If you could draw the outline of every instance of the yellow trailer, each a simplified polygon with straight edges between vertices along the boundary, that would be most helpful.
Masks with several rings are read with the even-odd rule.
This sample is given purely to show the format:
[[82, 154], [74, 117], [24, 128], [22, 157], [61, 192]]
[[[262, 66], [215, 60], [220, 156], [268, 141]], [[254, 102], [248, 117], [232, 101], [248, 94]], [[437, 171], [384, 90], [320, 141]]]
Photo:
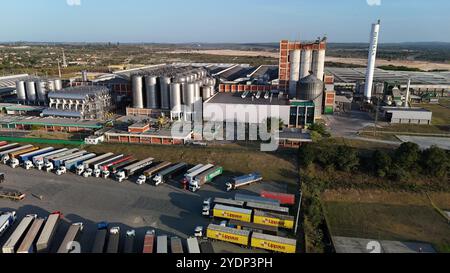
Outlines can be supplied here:
[[247, 246], [249, 245], [249, 241], [250, 233], [249, 231], [233, 229], [234, 228], [225, 227], [218, 225], [210, 224], [207, 229], [207, 237], [210, 239], [228, 242], [237, 244]]
[[213, 217], [236, 220], [244, 222], [251, 222], [252, 210], [239, 208], [217, 204], [214, 206], [213, 213]]
[[32, 147], [28, 148], [14, 152], [9, 154], [10, 159], [16, 158], [21, 155], [24, 154], [29, 153], [35, 151], [39, 149], [39, 147]]
[[255, 224], [259, 224], [271, 226], [279, 227], [287, 229], [293, 229], [294, 227], [294, 217], [280, 214], [266, 212], [258, 210], [255, 210], [254, 213], [253, 221]]
[[297, 244], [296, 240], [282, 237], [269, 235], [255, 232], [253, 232], [251, 240], [251, 247], [256, 248], [264, 249], [276, 252], [285, 253], [296, 253], [296, 244]]

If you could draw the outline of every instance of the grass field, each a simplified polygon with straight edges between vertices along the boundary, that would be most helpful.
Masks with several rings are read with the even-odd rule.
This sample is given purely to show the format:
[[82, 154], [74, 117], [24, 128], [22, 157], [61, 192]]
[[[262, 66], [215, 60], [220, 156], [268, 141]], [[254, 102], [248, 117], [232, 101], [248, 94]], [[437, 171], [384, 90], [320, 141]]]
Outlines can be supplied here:
[[[450, 245], [450, 230], [449, 225], [445, 219], [434, 210], [425, 194], [418, 194], [398, 192], [372, 191], [328, 191], [322, 195], [322, 199], [327, 221], [331, 230], [332, 236], [341, 236], [385, 240], [394, 240], [428, 242], [434, 245], [438, 251], [449, 251]], [[435, 193], [430, 196], [437, 204], [443, 208], [450, 207], [450, 193]]]
[[162, 160], [174, 162], [184, 162], [193, 164], [210, 163], [223, 166], [226, 172], [231, 176], [245, 174], [257, 171], [262, 173], [265, 181], [270, 181], [286, 183], [291, 187], [295, 187], [298, 180], [298, 176], [295, 150], [287, 150], [283, 152], [269, 153], [264, 153], [257, 150], [236, 145], [211, 147], [206, 148], [200, 147], [174, 146], [149, 146], [139, 145], [103, 144], [96, 146], [90, 146], [86, 147], [90, 152], [99, 153], [112, 152], [118, 154], [129, 154], [141, 159], [148, 157], [152, 157], [158, 160]]
[[[433, 112], [432, 124], [435, 125], [450, 125], [450, 108], [448, 108], [438, 104], [416, 104], [418, 105], [413, 105], [415, 106], [422, 107]], [[447, 101], [443, 100], [441, 101], [444, 103]]]

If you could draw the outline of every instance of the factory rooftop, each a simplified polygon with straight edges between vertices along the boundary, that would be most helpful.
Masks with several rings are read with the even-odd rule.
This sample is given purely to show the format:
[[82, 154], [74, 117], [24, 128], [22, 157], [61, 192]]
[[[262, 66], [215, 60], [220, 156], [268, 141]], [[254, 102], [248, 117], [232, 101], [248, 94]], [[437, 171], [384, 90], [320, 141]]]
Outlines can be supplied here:
[[66, 127], [84, 128], [93, 129], [100, 129], [104, 126], [102, 124], [96, 121], [90, 121], [77, 119], [55, 118], [28, 117], [10, 116], [0, 116], [0, 124], [21, 125], [49, 126]]
[[255, 99], [257, 98], [252, 99], [253, 96], [250, 93], [244, 100], [241, 96], [244, 92], [232, 93], [226, 93], [222, 92], [217, 94], [205, 103], [212, 104], [235, 104], [258, 105], [289, 105], [289, 100], [281, 97], [280, 98], [275, 94], [272, 99], [263, 99], [264, 93], [262, 93], [261, 99]]
[[[441, 86], [450, 89], [450, 72], [420, 72], [398, 71], [391, 71], [379, 69], [375, 69], [374, 80], [376, 82], [398, 82], [401, 84], [407, 84], [409, 78], [411, 81], [412, 85], [420, 85]], [[335, 68], [329, 67], [325, 69], [327, 73], [332, 74], [335, 78], [335, 84], [354, 84], [357, 82], [365, 81], [366, 72], [366, 68]]]
[[86, 99], [90, 97], [100, 95], [104, 93], [108, 93], [109, 91], [108, 87], [102, 86], [77, 86], [75, 87], [71, 87], [63, 89], [59, 91], [51, 92], [48, 95], [49, 99], [74, 99], [81, 100]]
[[30, 78], [28, 74], [20, 74], [22, 75], [18, 75], [6, 76], [0, 77], [0, 88], [12, 87], [16, 87], [15, 86], [16, 81], [22, 80], [26, 80]]

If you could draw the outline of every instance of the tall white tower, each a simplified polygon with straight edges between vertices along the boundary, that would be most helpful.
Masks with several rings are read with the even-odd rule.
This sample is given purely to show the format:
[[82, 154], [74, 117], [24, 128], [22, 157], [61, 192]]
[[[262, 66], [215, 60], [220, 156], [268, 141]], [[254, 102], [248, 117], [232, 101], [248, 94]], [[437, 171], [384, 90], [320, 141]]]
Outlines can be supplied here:
[[368, 59], [368, 63], [366, 75], [366, 82], [364, 95], [367, 102], [370, 102], [372, 98], [372, 93], [374, 74], [378, 45], [379, 34], [380, 28], [380, 20], [378, 20], [378, 22], [372, 25], [372, 29], [371, 33], [369, 53]]

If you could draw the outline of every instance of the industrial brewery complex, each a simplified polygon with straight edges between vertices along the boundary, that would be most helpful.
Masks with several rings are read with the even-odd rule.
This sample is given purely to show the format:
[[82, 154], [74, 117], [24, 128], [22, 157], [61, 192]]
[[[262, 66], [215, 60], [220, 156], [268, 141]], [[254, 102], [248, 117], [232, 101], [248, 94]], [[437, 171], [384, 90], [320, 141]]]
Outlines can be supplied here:
[[[305, 252], [301, 221], [302, 194], [297, 174], [289, 186], [264, 174], [272, 163], [254, 160], [251, 171], [228, 170], [218, 158], [230, 144], [239, 152], [274, 141], [277, 147], [269, 152], [283, 153], [288, 157], [303, 145], [314, 142], [314, 133], [308, 129], [317, 124], [325, 124], [344, 115], [358, 105], [359, 111], [373, 115], [369, 125], [378, 122], [390, 125], [424, 126], [432, 124], [434, 111], [412, 104], [423, 102], [433, 103], [440, 98], [450, 96], [450, 72], [415, 72], [383, 70], [375, 66], [380, 22], [373, 24], [368, 68], [326, 67], [327, 38], [319, 38], [315, 41], [279, 41], [279, 64], [254, 66], [243, 63], [162, 63], [90, 76], [83, 70], [80, 77], [67, 78], [38, 76], [25, 74], [0, 77], [0, 132], [0, 182], [6, 186], [0, 188], [0, 250], [4, 253], [69, 253], [75, 250], [85, 253], [295, 253]], [[212, 153], [195, 161], [187, 161], [184, 153], [176, 160], [168, 160], [163, 156], [187, 147]], [[248, 140], [252, 126], [265, 129], [271, 136], [266, 140], [260, 135]], [[132, 147], [143, 152], [150, 147], [160, 154], [118, 152], [117, 147]], [[239, 165], [247, 165], [253, 158], [247, 157]], [[275, 175], [285, 175], [289, 171], [287, 167]], [[32, 138], [26, 137], [31, 133], [39, 136]]]

